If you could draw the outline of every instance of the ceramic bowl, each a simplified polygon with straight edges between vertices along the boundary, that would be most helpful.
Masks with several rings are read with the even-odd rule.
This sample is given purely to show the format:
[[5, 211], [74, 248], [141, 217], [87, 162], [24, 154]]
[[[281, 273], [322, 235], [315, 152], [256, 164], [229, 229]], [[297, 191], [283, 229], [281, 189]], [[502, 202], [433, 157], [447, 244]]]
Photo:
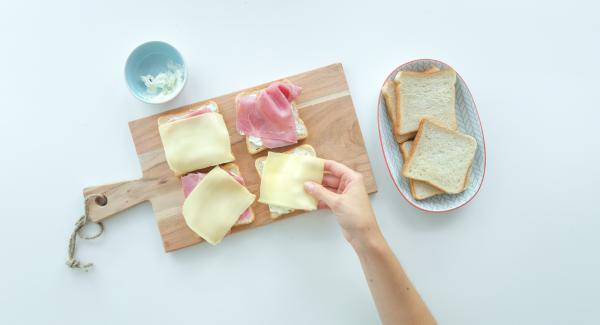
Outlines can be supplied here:
[[[143, 102], [155, 104], [164, 103], [176, 97], [182, 91], [187, 79], [187, 73], [184, 61], [180, 53], [174, 47], [167, 43], [159, 41], [152, 41], [140, 45], [130, 54], [126, 62], [125, 69], [125, 78], [129, 89], [134, 96]], [[155, 76], [166, 72], [172, 72], [171, 76], [177, 80], [168, 90], [157, 89], [153, 91], [147, 87], [141, 76]]]

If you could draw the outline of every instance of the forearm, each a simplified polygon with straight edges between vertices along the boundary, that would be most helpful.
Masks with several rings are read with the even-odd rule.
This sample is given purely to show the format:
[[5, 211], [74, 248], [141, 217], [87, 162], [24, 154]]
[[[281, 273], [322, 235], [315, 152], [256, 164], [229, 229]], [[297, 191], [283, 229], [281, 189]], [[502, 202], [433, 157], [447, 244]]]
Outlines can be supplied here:
[[355, 237], [351, 242], [359, 258], [367, 281], [383, 324], [435, 324], [435, 320], [406, 275], [394, 254], [391, 250], [378, 228], [374, 227]]
[[363, 180], [362, 175], [344, 165], [331, 160], [324, 160], [324, 170], [329, 173], [323, 177], [322, 185], [310, 182], [305, 183], [305, 190], [319, 200], [319, 206], [330, 208], [335, 214], [345, 238], [351, 243], [360, 259], [362, 267], [383, 324], [434, 324], [435, 320], [405, 274], [402, 268], [380, 232]]

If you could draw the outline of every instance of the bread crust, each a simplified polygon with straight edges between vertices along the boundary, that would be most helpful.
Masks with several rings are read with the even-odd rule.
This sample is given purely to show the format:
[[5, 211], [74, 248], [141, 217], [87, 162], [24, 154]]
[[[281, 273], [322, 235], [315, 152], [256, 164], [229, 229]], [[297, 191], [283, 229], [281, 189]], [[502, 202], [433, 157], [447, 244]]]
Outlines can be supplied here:
[[[413, 179], [407, 178], [407, 179], [409, 182], [409, 187], [411, 194], [415, 199], [419, 200], [419, 198], [417, 196]], [[406, 142], [400, 145], [400, 150], [403, 157], [403, 159], [406, 163], [406, 160], [409, 154], [408, 150], [404, 147]]]
[[[384, 84], [384, 87], [381, 92], [384, 98], [385, 103], [388, 116], [392, 123], [392, 131], [395, 141], [399, 143], [402, 143], [411, 139], [414, 137], [414, 133], [412, 136], [402, 136], [397, 133], [395, 129], [396, 113], [396, 104], [394, 100], [395, 99], [396, 85], [395, 81], [391, 80], [387, 80]], [[390, 86], [392, 91], [394, 94], [394, 98], [389, 94], [389, 90]]]
[[400, 106], [401, 100], [401, 84], [397, 82], [396, 83], [395, 91], [396, 97], [396, 108], [395, 113], [396, 115], [394, 121], [394, 133], [398, 135], [399, 136], [403, 134], [400, 132], [401, 118], [401, 113], [400, 115], [401, 108], [401, 104]]
[[402, 135], [395, 135], [395, 138], [397, 142], [401, 144], [408, 141], [413, 140], [416, 134], [416, 132], [412, 132]]

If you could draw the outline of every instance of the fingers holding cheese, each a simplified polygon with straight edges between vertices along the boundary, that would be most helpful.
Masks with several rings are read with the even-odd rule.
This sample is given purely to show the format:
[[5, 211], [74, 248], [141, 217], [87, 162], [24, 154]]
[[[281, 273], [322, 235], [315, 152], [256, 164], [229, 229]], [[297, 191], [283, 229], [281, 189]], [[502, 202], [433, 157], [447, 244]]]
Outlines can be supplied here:
[[341, 177], [345, 175], [351, 175], [358, 174], [353, 170], [346, 166], [333, 160], [326, 160], [325, 159], [324, 164], [325, 171], [329, 172], [337, 177]]
[[265, 203], [271, 205], [280, 206], [292, 209], [313, 210], [317, 209], [317, 200], [304, 191], [304, 183], [308, 181], [321, 183], [323, 178], [324, 162], [322, 159], [310, 156], [283, 153], [269, 152], [263, 166], [259, 202]]
[[330, 175], [332, 174], [327, 174], [323, 176], [322, 184], [326, 187], [337, 190], [340, 184], [340, 179], [338, 176]]

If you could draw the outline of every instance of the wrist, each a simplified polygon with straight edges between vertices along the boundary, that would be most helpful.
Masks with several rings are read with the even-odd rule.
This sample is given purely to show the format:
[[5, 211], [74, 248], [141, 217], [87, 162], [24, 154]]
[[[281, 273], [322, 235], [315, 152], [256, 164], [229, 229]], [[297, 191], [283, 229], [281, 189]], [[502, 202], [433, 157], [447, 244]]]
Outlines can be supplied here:
[[377, 224], [376, 223], [372, 225], [353, 232], [347, 237], [348, 241], [357, 253], [364, 251], [370, 250], [381, 246], [382, 243], [385, 243], [385, 240]]

